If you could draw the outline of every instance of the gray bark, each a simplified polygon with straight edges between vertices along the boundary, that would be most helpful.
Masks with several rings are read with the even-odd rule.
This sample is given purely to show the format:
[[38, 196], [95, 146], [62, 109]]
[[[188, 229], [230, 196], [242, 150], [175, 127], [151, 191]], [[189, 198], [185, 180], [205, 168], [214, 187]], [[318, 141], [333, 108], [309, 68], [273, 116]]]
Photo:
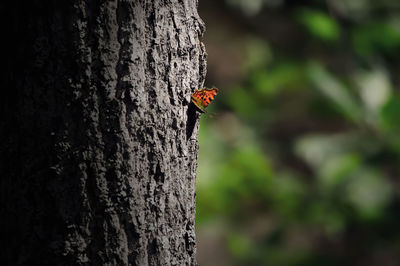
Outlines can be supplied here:
[[192, 92], [203, 85], [205, 74], [205, 52], [200, 39], [205, 27], [197, 15], [197, 0], [129, 0], [107, 1], [75, 0], [71, 1], [31, 1], [22, 5], [9, 3], [3, 16], [8, 20], [9, 29], [4, 29], [11, 38], [21, 38], [7, 46], [6, 63], [9, 71], [2, 73], [2, 88], [9, 88], [9, 93], [2, 98], [1, 153], [2, 243], [7, 245], [2, 252], [2, 265], [195, 265], [195, 241], [194, 226], [195, 204], [195, 178], [198, 146], [197, 135], [199, 115], [189, 103]]

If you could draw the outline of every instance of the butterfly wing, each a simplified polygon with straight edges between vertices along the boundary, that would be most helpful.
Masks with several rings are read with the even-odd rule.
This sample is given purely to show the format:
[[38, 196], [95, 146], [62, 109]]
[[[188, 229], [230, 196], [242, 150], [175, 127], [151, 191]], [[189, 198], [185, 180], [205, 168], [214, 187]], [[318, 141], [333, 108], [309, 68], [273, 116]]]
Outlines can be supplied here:
[[218, 93], [218, 89], [217, 88], [213, 88], [209, 89], [205, 88], [207, 89], [204, 89], [203, 104], [204, 107], [207, 107], [211, 102], [217, 94]]
[[192, 98], [192, 102], [198, 107], [200, 111], [204, 113], [206, 112], [202, 104], [203, 98], [203, 94], [204, 96], [203, 90], [197, 90], [193, 93]]
[[207, 89], [209, 88], [203, 88], [205, 89], [197, 90], [195, 91], [192, 96], [192, 102], [198, 107], [201, 112], [206, 113], [205, 109], [211, 102], [217, 94], [218, 93], [218, 89], [216, 88]]

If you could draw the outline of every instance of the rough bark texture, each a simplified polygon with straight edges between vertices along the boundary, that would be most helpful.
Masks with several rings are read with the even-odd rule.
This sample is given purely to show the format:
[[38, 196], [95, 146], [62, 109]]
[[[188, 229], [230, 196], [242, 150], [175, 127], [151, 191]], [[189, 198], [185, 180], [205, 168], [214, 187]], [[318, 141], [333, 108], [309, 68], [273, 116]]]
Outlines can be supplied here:
[[71, 1], [31, 1], [22, 5], [11, 3], [3, 7], [3, 15], [8, 22], [6, 32], [14, 42], [9, 42], [5, 61], [9, 71], [2, 73], [2, 88], [9, 88], [9, 94], [1, 99], [2, 117], [0, 128], [3, 139], [1, 146], [2, 243], [7, 246], [2, 252], [1, 265], [195, 265], [194, 215], [195, 211], [195, 178], [198, 145], [197, 141], [198, 115], [189, 103], [192, 92], [203, 85], [205, 73], [205, 51], [199, 39], [205, 29], [198, 15], [196, 0], [125, 0], [113, 1], [75, 0]]

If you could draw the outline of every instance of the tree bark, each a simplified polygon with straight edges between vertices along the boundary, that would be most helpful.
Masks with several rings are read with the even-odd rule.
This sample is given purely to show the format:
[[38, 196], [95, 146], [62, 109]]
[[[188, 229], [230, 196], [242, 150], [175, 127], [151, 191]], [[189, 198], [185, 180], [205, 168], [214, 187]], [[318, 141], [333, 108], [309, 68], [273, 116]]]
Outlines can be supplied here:
[[3, 247], [1, 265], [196, 265], [194, 225], [195, 205], [195, 180], [198, 144], [197, 139], [199, 115], [189, 103], [192, 92], [203, 85], [206, 66], [206, 54], [200, 39], [205, 28], [197, 13], [197, 0], [135, 0], [101, 1], [85, 0], [53, 1], [2, 4], [3, 18], [8, 21], [4, 31], [13, 42], [7, 42], [3, 58], [8, 71], [2, 73], [2, 85], [8, 92], [1, 100], [1, 179], [2, 217], [1, 226]]

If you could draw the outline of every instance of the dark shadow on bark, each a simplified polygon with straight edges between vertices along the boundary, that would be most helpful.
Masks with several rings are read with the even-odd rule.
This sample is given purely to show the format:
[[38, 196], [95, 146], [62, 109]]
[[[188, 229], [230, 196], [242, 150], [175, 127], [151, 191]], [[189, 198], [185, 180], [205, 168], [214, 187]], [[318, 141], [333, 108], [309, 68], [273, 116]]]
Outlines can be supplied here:
[[198, 109], [191, 101], [190, 103], [187, 112], [187, 117], [186, 136], [186, 140], [189, 140], [191, 137], [193, 133], [194, 127], [195, 129], [196, 122], [198, 118], [197, 111], [198, 113]]

